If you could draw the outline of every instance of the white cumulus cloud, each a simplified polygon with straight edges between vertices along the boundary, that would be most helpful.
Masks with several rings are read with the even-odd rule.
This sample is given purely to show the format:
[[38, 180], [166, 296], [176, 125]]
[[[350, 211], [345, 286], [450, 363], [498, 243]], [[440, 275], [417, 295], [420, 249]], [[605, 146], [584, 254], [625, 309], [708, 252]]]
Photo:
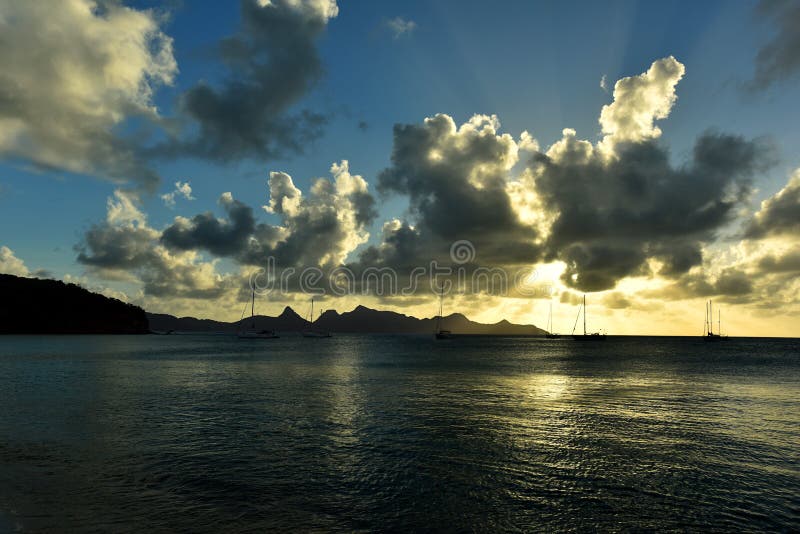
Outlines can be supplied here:
[[606, 152], [613, 152], [614, 146], [621, 142], [634, 142], [660, 137], [662, 131], [653, 122], [668, 116], [677, 98], [675, 91], [676, 86], [685, 73], [684, 65], [671, 56], [653, 62], [646, 72], [639, 75], [623, 78], [616, 82], [613, 93], [614, 101], [602, 108], [599, 120], [604, 136], [601, 146]]
[[150, 11], [133, 9], [114, 2], [97, 2], [90, 0], [28, 1], [0, 0], [0, 114], [0, 157], [19, 158], [40, 167], [92, 174], [120, 182], [133, 181], [153, 186], [158, 181], [155, 173], [140, 162], [126, 141], [112, 131], [130, 116], [156, 117], [157, 113], [152, 103], [153, 92], [160, 85], [172, 83], [177, 67], [172, 51], [172, 40], [160, 30], [158, 18]]
[[192, 189], [188, 181], [184, 182], [177, 181], [175, 184], [175, 189], [169, 193], [161, 195], [161, 198], [167, 207], [174, 207], [176, 202], [175, 201], [176, 197], [181, 197], [187, 200], [196, 200], [192, 195]]
[[26, 277], [30, 275], [30, 272], [23, 260], [16, 257], [14, 251], [6, 246], [0, 246], [0, 274], [8, 274], [18, 276]]

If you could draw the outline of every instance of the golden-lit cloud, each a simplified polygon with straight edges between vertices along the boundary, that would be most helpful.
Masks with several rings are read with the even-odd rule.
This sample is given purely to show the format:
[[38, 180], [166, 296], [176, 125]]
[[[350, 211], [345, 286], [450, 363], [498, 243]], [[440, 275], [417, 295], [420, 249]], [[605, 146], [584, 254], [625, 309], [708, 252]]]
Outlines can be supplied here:
[[152, 102], [153, 93], [159, 86], [171, 84], [177, 72], [171, 38], [161, 31], [159, 18], [151, 11], [133, 9], [114, 2], [97, 3], [91, 0], [63, 0], [56, 2], [24, 2], [1, 0], [0, 6], [0, 66], [0, 92], [3, 102], [0, 112], [0, 156], [25, 160], [40, 168], [56, 169], [105, 177], [121, 182], [131, 180], [152, 189], [158, 181], [156, 174], [139, 160], [127, 141], [114, 132], [114, 128], [133, 116], [156, 119], [158, 114]]
[[[134, 273], [144, 301], [162, 308], [174, 299], [175, 307], [203, 309], [231, 309], [249, 294], [248, 277], [270, 257], [281, 267], [346, 267], [357, 274], [379, 267], [403, 275], [433, 260], [453, 260], [452, 244], [467, 243], [470, 249], [462, 265], [471, 271], [497, 268], [527, 287], [514, 286], [501, 293], [484, 287], [470, 292], [454, 286], [447, 305], [485, 323], [503, 319], [540, 325], [551, 301], [559, 332], [572, 325], [584, 291], [589, 293], [589, 317], [594, 329], [630, 334], [645, 331], [664, 334], [693, 332], [707, 298], [740, 310], [730, 314], [731, 327], [742, 328], [745, 307], [755, 317], [767, 317], [780, 307], [790, 316], [798, 311], [798, 257], [795, 233], [799, 173], [792, 176], [784, 189], [765, 201], [755, 215], [746, 212], [755, 178], [773, 162], [771, 148], [762, 141], [709, 131], [698, 136], [688, 161], [673, 164], [656, 121], [666, 119], [677, 98], [676, 87], [686, 69], [672, 56], [656, 61], [641, 75], [624, 78], [614, 85], [613, 101], [600, 111], [601, 138], [595, 142], [580, 138], [574, 129], [565, 128], [560, 139], [543, 148], [528, 129], [517, 138], [502, 131], [498, 116], [477, 114], [460, 124], [442, 112], [415, 124], [395, 125], [390, 165], [378, 174], [377, 189], [385, 195], [397, 195], [409, 203], [404, 215], [383, 222], [380, 234], [370, 242], [368, 229], [378, 214], [366, 179], [351, 173], [347, 160], [331, 165], [330, 178], [316, 178], [307, 192], [300, 189], [289, 174], [275, 170], [269, 174], [269, 196], [260, 214], [273, 220], [260, 222], [253, 207], [224, 192], [219, 199], [222, 218], [210, 212], [178, 217], [160, 231], [149, 226], [136, 197], [119, 192], [109, 202], [106, 223], [92, 227], [79, 247], [79, 260], [95, 274], [110, 279], [125, 271]], [[434, 286], [422, 284], [409, 294], [382, 294], [361, 285], [358, 292], [325, 299], [327, 306], [343, 311], [362, 304], [424, 316], [432, 314]], [[298, 284], [270, 296], [271, 307], [305, 301]], [[746, 237], [730, 247], [721, 240], [743, 224]], [[220, 257], [234, 262], [221, 273]]]
[[19, 259], [11, 249], [6, 246], [0, 246], [0, 274], [7, 274], [25, 277], [29, 276], [30, 272], [23, 260]]

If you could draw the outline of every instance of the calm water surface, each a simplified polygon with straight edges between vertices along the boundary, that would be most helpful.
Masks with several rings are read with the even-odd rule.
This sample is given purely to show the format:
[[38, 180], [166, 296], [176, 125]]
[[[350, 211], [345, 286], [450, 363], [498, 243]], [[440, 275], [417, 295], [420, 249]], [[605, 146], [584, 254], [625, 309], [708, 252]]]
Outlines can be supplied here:
[[224, 335], [154, 336], [0, 337], [0, 531], [160, 531], [229, 532], [274, 529], [341, 531], [376, 530], [628, 530], [632, 529], [797, 530], [800, 526], [800, 343], [795, 340], [733, 340], [715, 345], [680, 338], [620, 338], [598, 343], [512, 338], [464, 338], [435, 342], [427, 336], [339, 336], [329, 339], [238, 340]]

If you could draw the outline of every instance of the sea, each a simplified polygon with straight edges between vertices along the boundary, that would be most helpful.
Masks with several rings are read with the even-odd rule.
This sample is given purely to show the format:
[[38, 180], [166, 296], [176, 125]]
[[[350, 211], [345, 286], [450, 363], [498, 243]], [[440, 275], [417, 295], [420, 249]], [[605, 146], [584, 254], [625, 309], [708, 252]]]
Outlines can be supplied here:
[[230, 335], [0, 336], [0, 532], [199, 532], [522, 531], [797, 531], [800, 527], [800, 340], [731, 338], [715, 344], [698, 338], [610, 337], [605, 341], [576, 342], [568, 338], [461, 337], [437, 341], [431, 336], [387, 335], [339, 335], [323, 340], [288, 335], [274, 340], [240, 340]]

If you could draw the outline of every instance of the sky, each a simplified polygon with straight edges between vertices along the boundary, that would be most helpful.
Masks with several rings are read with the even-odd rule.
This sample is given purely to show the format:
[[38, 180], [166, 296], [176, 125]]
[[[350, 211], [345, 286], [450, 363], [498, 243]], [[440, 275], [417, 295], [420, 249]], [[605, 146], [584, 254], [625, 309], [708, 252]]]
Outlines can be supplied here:
[[0, 1], [0, 273], [61, 279], [159, 312], [237, 321], [256, 288], [258, 313], [277, 314], [287, 305], [306, 314], [312, 292], [322, 308], [344, 312], [360, 304], [427, 318], [435, 314], [443, 291], [445, 313], [460, 312], [477, 321], [545, 324], [552, 303], [554, 330], [569, 334], [585, 293], [590, 329], [616, 334], [696, 335], [702, 333], [706, 300], [722, 313], [722, 331], [731, 335], [796, 336], [800, 307], [800, 62], [800, 5], [796, 2], [549, 2], [262, 0], [223, 2], [53, 0], [37, 2]]

